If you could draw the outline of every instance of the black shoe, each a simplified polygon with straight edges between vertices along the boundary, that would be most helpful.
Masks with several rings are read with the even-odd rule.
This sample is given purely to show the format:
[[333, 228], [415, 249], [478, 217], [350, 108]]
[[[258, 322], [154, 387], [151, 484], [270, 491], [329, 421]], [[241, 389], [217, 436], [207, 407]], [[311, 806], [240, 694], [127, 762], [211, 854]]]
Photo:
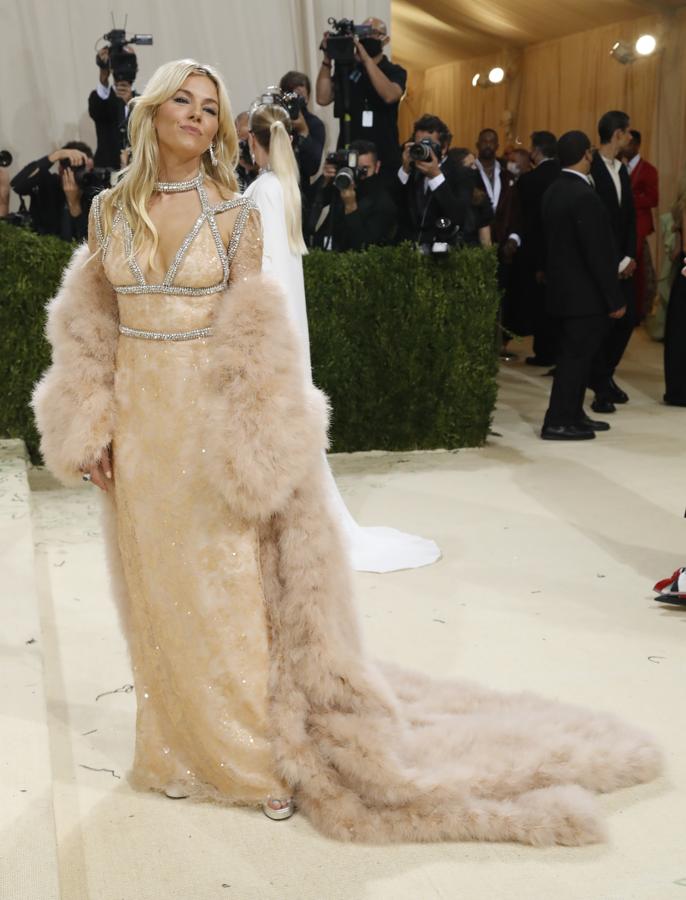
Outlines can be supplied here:
[[532, 356], [526, 357], [525, 362], [527, 365], [541, 367], [550, 367], [554, 365], [554, 360], [544, 359], [536, 355]]
[[581, 425], [572, 425], [556, 426], [544, 425], [541, 431], [541, 438], [545, 440], [570, 441], [587, 440], [594, 439], [596, 435], [594, 430]]
[[614, 413], [616, 410], [615, 406], [611, 399], [607, 396], [599, 396], [597, 394], [591, 405], [592, 410], [597, 413], [606, 414]]
[[609, 431], [611, 427], [609, 423], [602, 421], [594, 420], [584, 414], [579, 423], [582, 427], [591, 429], [595, 432], [604, 431]]
[[616, 383], [614, 379], [610, 379], [610, 389], [608, 393], [608, 396], [611, 401], [616, 404], [624, 404], [629, 401], [629, 397]]

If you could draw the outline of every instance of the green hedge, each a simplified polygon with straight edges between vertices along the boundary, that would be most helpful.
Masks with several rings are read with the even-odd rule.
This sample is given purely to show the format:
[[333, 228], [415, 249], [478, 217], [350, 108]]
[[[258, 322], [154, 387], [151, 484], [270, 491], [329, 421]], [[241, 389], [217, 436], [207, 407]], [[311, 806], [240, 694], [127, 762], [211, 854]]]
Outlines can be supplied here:
[[[398, 450], [477, 446], [486, 440], [495, 401], [497, 362], [494, 337], [498, 296], [495, 255], [489, 250], [472, 249], [454, 252], [445, 260], [428, 259], [406, 246], [373, 248], [361, 253], [334, 254], [315, 250], [305, 258], [305, 276], [315, 382], [329, 394], [333, 406], [332, 445], [338, 451], [377, 449]], [[54, 294], [73, 248], [64, 242], [0, 223], [0, 437], [23, 437], [34, 460], [38, 459], [38, 438], [28, 402], [33, 384], [49, 363], [50, 353], [43, 334], [46, 300]]]
[[393, 247], [373, 247], [363, 252], [338, 254], [315, 250], [305, 258], [305, 275], [314, 380], [330, 397], [333, 409], [332, 449], [346, 451], [374, 449], [401, 450], [480, 446], [487, 438], [496, 397], [497, 358], [495, 336], [498, 301], [495, 251], [479, 249], [455, 251], [444, 259], [427, 258], [408, 245]]

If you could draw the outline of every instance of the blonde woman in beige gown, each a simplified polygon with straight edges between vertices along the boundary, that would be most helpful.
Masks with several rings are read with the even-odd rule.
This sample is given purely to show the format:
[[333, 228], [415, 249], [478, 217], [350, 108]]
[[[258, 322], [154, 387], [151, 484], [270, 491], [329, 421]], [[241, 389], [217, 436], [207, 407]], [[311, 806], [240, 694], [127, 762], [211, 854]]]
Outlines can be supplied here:
[[[193, 448], [187, 466], [180, 448], [196, 439], [203, 426], [208, 328], [220, 293], [260, 271], [262, 254], [261, 222], [255, 205], [206, 175], [201, 156], [209, 156], [209, 171], [216, 170], [207, 146], [216, 142], [222, 88], [210, 74], [183, 62], [159, 70], [136, 111], [135, 128], [145, 107], [162, 101], [154, 121], [158, 139], [160, 180], [155, 183], [148, 210], [159, 237], [154, 261], [149, 238], [136, 249], [132, 224], [121, 210], [112, 210], [109, 228], [105, 228], [102, 194], [95, 198], [90, 219], [89, 248], [116, 294], [120, 322], [115, 376], [116, 430], [111, 449], [117, 467], [114, 478], [108, 454], [86, 474], [102, 489], [114, 492], [118, 545], [128, 592], [128, 631], [138, 706], [133, 783], [162, 790], [170, 797], [202, 794], [254, 805], [289, 794], [277, 777], [267, 736], [267, 632], [255, 528], [228, 516], [225, 502], [193, 458], [206, 452], [206, 447]], [[232, 114], [226, 108], [222, 115], [225, 130]], [[288, 807], [276, 799], [271, 807]]]
[[529, 695], [506, 695], [466, 682], [443, 682], [369, 659], [354, 609], [350, 565], [325, 483], [326, 400], [311, 383], [282, 290], [259, 271], [262, 252], [260, 220], [250, 201], [235, 195], [236, 136], [226, 93], [215, 70], [183, 60], [158, 69], [128, 118], [134, 155], [124, 178], [93, 205], [88, 244], [76, 251], [47, 313], [53, 363], [36, 388], [33, 401], [45, 464], [68, 485], [86, 478], [103, 490], [110, 562], [133, 667], [137, 703], [136, 746], [130, 781], [138, 789], [263, 808], [270, 817], [287, 818], [297, 804], [323, 833], [338, 839], [374, 842], [472, 839], [577, 844], [600, 840], [605, 828], [592, 794], [649, 780], [660, 771], [660, 753], [646, 734], [611, 717]]

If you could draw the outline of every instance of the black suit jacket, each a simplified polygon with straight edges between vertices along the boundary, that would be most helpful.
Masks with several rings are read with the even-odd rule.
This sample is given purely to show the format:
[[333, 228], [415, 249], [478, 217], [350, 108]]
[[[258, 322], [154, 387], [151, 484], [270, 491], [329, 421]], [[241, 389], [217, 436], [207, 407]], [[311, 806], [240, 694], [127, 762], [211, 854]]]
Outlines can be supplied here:
[[124, 101], [115, 94], [114, 88], [111, 88], [108, 100], [103, 100], [94, 89], [89, 96], [88, 106], [90, 116], [94, 121], [97, 139], [97, 146], [94, 159], [96, 167], [111, 168], [117, 170], [121, 169], [120, 152], [125, 145], [127, 121]]
[[617, 263], [626, 256], [636, 259], [636, 218], [631, 181], [629, 173], [625, 165], [620, 167], [620, 176], [622, 199], [620, 205], [612, 177], [598, 151], [595, 151], [591, 171], [591, 175], [595, 183], [596, 192], [603, 202], [609, 215], [617, 247]]
[[428, 189], [424, 191], [424, 175], [413, 167], [406, 185], [396, 178], [396, 202], [400, 213], [399, 234], [400, 239], [424, 243], [432, 240], [437, 219], [446, 218], [463, 230], [473, 190], [473, 177], [469, 170], [455, 164], [450, 158], [446, 157], [441, 161], [440, 168], [446, 180], [434, 190]]
[[331, 249], [338, 251], [359, 250], [371, 245], [382, 245], [391, 243], [395, 235], [397, 218], [397, 209], [384, 180], [378, 174], [365, 179], [356, 186], [357, 210], [351, 213], [345, 214], [343, 204], [336, 188], [331, 185], [325, 186], [321, 177], [315, 184], [317, 189], [313, 206], [315, 210], [320, 211], [326, 203], [330, 205], [329, 213], [314, 236], [315, 246], [326, 247], [330, 236], [332, 243]]
[[576, 174], [563, 171], [558, 179], [547, 189], [542, 202], [542, 220], [547, 242], [546, 280], [548, 309], [551, 315], [562, 317], [575, 317], [607, 314], [622, 307], [625, 303], [620, 292], [617, 265], [617, 247], [609, 215], [604, 203], [588, 182]]
[[534, 169], [522, 175], [518, 181], [516, 187], [519, 197], [522, 227], [522, 238], [521, 259], [524, 266], [532, 273], [545, 270], [546, 242], [541, 210], [543, 197], [548, 188], [560, 175], [560, 165], [556, 159], [548, 159], [543, 161]]

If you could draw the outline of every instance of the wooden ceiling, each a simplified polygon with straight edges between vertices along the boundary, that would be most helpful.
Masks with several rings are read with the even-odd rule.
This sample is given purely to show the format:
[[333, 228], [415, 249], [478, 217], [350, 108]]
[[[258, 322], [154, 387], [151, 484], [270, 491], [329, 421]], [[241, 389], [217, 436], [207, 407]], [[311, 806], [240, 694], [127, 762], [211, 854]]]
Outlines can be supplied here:
[[520, 47], [609, 24], [685, 6], [684, 0], [418, 0], [391, 0], [391, 33], [393, 58], [409, 68], [421, 70], [444, 63], [473, 58], [509, 47]]

